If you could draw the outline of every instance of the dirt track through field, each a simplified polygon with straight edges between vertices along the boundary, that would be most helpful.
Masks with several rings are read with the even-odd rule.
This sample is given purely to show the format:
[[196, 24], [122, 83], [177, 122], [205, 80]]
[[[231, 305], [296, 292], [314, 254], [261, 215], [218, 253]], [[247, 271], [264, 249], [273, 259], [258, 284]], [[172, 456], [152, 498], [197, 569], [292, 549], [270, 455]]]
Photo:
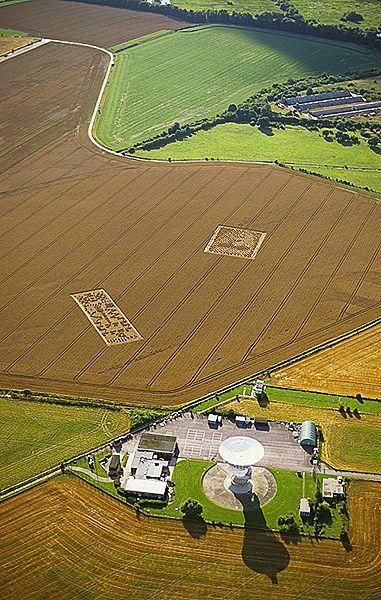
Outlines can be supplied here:
[[[139, 402], [178, 405], [293, 356], [331, 338], [351, 330], [380, 315], [380, 282], [376, 275], [381, 263], [379, 232], [381, 228], [381, 205], [376, 198], [338, 187], [330, 183], [282, 169], [244, 164], [165, 164], [131, 161], [101, 153], [87, 138], [86, 126], [105, 72], [107, 58], [94, 49], [56, 44], [50, 44], [1, 65], [3, 95], [0, 100], [2, 135], [0, 179], [0, 291], [1, 297], [0, 368], [2, 385]], [[49, 37], [70, 25], [74, 38], [101, 44], [97, 36], [87, 37], [95, 25], [83, 17], [72, 20], [72, 10], [95, 11], [105, 24], [101, 35], [115, 31], [109, 8], [60, 1], [58, 15], [49, 2], [32, 2], [33, 11], [14, 5], [0, 11], [5, 25], [16, 26], [14, 14], [26, 24], [38, 16]], [[104, 288], [144, 338], [133, 343], [107, 347], [74, 301], [71, 293]], [[267, 234], [254, 260], [203, 252], [218, 225], [261, 231]], [[137, 14], [119, 9], [120, 21], [127, 19], [122, 39], [135, 36]], [[110, 43], [120, 41], [118, 28]]]
[[3, 547], [0, 589], [2, 597], [36, 598], [73, 599], [82, 597], [111, 598], [129, 597], [138, 600], [152, 596], [159, 599], [217, 598], [224, 600], [254, 598], [304, 598], [345, 599], [357, 593], [364, 598], [375, 598], [381, 582], [380, 565], [381, 552], [379, 523], [380, 515], [380, 486], [372, 483], [351, 483], [349, 508], [352, 516], [350, 537], [353, 549], [347, 553], [340, 542], [283, 538], [269, 531], [237, 530], [215, 527], [185, 526], [180, 522], [136, 516], [134, 512], [72, 476], [53, 480], [0, 505], [0, 518]]

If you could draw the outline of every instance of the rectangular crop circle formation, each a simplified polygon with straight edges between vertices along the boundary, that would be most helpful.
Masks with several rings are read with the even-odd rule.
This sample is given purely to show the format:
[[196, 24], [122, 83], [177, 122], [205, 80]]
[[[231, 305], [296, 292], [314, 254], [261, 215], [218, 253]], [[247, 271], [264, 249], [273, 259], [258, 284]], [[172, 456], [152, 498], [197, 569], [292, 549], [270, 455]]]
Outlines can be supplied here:
[[267, 233], [227, 226], [218, 226], [205, 248], [204, 252], [250, 259], [254, 259]]
[[126, 343], [143, 339], [124, 314], [104, 289], [97, 289], [73, 294], [71, 296], [81, 309], [107, 345], [113, 345]]

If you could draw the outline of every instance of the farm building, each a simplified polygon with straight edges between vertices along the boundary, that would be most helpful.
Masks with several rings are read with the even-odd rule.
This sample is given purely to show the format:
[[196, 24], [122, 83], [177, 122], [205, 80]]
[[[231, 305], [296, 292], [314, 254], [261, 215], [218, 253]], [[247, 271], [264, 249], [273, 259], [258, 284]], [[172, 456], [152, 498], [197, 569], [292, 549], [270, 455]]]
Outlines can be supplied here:
[[219, 428], [217, 427], [221, 424], [222, 420], [221, 416], [220, 416], [213, 414], [209, 414], [208, 417], [208, 423], [209, 427], [214, 428]]
[[332, 100], [351, 96], [351, 93], [347, 90], [344, 89], [340, 90], [336, 90], [301, 96], [295, 96], [287, 98], [283, 97], [282, 102], [286, 105], [290, 106], [297, 105], [301, 103], [310, 102], [315, 102], [323, 100]]
[[122, 484], [122, 488], [129, 494], [139, 497], [151, 498], [164, 500], [167, 495], [168, 487], [167, 482], [155, 479], [137, 479], [131, 476]]
[[315, 424], [311, 421], [307, 420], [302, 423], [300, 431], [300, 444], [303, 446], [315, 447], [317, 444], [317, 429]]
[[251, 420], [249, 417], [243, 416], [236, 416], [235, 418], [235, 422], [238, 428], [239, 427], [248, 427], [250, 424], [251, 426]]
[[138, 446], [138, 451], [145, 452], [152, 452], [155, 456], [153, 457], [168, 460], [172, 459], [177, 449], [177, 440], [175, 436], [171, 436], [153, 433], [148, 433], [144, 432], [141, 436]]
[[112, 454], [109, 464], [108, 471], [109, 475], [111, 478], [115, 478], [119, 477], [122, 473], [122, 469], [119, 455], [115, 454], [113, 456]]
[[169, 465], [168, 461], [162, 460], [157, 460], [142, 458], [135, 472], [135, 477], [139, 479], [160, 479], [165, 476], [169, 474], [168, 465]]
[[299, 512], [300, 516], [302, 516], [306, 517], [310, 516], [311, 510], [309, 500], [306, 498], [301, 498], [299, 506]]
[[140, 462], [144, 459], [148, 460], [152, 460], [154, 456], [154, 452], [146, 452], [137, 450], [134, 454], [131, 464], [131, 472], [134, 476], [136, 472], [136, 471], [139, 466]]
[[264, 396], [266, 389], [265, 381], [257, 379], [253, 387], [251, 395], [260, 398]]
[[345, 487], [343, 482], [341, 478], [324, 478], [323, 481], [323, 487], [322, 491], [323, 499], [328, 500], [338, 498], [343, 498], [345, 494]]

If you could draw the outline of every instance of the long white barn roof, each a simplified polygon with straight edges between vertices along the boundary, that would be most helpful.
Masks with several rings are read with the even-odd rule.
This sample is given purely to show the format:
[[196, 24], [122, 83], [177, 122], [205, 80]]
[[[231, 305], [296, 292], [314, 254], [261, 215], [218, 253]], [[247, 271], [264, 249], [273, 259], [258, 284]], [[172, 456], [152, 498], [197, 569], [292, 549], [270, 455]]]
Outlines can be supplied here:
[[167, 487], [167, 483], [164, 481], [148, 479], [137, 479], [129, 476], [123, 487], [125, 491], [139, 493], [148, 493], [152, 494], [165, 495]]

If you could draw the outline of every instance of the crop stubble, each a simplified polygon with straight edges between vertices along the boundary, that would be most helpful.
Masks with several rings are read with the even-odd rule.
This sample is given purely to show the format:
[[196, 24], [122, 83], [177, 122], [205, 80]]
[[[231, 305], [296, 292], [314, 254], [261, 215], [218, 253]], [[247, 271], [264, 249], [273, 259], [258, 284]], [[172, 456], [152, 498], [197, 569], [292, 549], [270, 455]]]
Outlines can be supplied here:
[[376, 597], [380, 582], [380, 486], [372, 483], [355, 483], [351, 484], [349, 506], [351, 514], [350, 539], [354, 549], [348, 554], [339, 542], [331, 540], [316, 541], [283, 539], [269, 531], [237, 530], [208, 527], [204, 532], [196, 527], [189, 532], [180, 522], [136, 516], [134, 512], [112, 500], [87, 484], [72, 476], [53, 480], [0, 505], [3, 548], [3, 571], [0, 584], [2, 596], [16, 595], [24, 599], [34, 597], [38, 589], [39, 597], [60, 598], [77, 598], [90, 593], [94, 598], [127, 596], [135, 599], [146, 598], [151, 594], [160, 599], [169, 598], [185, 599], [193, 595], [228, 600], [234, 591], [234, 598], [296, 598], [302, 588], [304, 598], [346, 598], [356, 592], [367, 598]]
[[[214, 164], [171, 165], [135, 162], [104, 155], [91, 146], [85, 135], [86, 118], [93, 105], [105, 67], [105, 59], [95, 50], [51, 44], [2, 65], [6, 85], [0, 105], [7, 148], [3, 150], [0, 177], [1, 205], [0, 291], [2, 295], [0, 355], [1, 379], [4, 385], [160, 404], [180, 404], [274, 364], [379, 316], [379, 283], [374, 274], [381, 263], [377, 235], [381, 224], [380, 206], [374, 198], [343, 189], [307, 176], [265, 166]], [[77, 291], [104, 288], [144, 338], [132, 344], [108, 348], [69, 296]], [[267, 233], [254, 261], [203, 252], [218, 225]], [[16, 127], [11, 119], [10, 99], [18, 88]], [[68, 3], [59, 3], [65, 16]]]
[[331, 393], [355, 395], [359, 393], [366, 397], [381, 399], [381, 373], [380, 369], [381, 357], [381, 325], [379, 324], [365, 331], [301, 361], [271, 374], [271, 380], [275, 385], [308, 389]]

